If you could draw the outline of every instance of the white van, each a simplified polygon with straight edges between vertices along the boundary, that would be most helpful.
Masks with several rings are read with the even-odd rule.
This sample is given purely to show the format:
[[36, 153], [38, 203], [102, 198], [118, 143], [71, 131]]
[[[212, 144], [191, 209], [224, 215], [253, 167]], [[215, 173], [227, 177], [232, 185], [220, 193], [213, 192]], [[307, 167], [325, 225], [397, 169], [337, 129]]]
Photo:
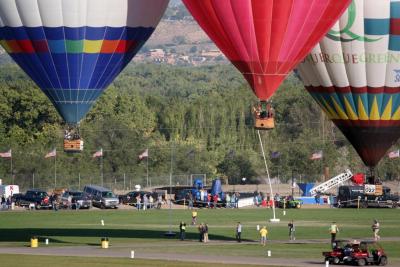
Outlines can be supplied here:
[[92, 205], [102, 209], [107, 208], [118, 208], [117, 206], [119, 203], [119, 199], [115, 196], [111, 190], [100, 186], [92, 185], [89, 185], [85, 186], [83, 191], [87, 194], [92, 201]]

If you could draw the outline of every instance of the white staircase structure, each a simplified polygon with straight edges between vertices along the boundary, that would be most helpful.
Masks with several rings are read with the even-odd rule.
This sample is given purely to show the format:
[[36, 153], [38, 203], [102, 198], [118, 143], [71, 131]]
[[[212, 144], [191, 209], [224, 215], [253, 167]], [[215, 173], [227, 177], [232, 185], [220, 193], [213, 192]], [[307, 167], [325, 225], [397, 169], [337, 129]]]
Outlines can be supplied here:
[[312, 196], [316, 195], [318, 193], [323, 193], [330, 189], [338, 186], [342, 184], [346, 181], [352, 178], [353, 174], [352, 173], [348, 168], [345, 172], [338, 175], [325, 182], [318, 185], [314, 187], [309, 191]]

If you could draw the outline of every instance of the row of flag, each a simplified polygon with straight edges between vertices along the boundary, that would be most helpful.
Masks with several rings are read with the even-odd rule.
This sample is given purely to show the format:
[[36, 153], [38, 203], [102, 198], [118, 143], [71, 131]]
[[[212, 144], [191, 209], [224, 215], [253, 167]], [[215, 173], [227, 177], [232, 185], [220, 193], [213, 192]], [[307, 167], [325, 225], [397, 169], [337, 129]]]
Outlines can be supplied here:
[[[311, 160], [319, 160], [323, 158], [323, 152], [324, 151], [320, 150], [315, 152], [308, 158]], [[399, 150], [392, 151], [388, 153], [388, 157], [391, 159], [400, 157], [400, 150], [398, 149]], [[8, 151], [4, 152], [0, 152], [0, 158], [12, 158], [12, 151], [11, 149]], [[149, 150], [145, 149], [138, 157], [139, 160], [143, 160], [149, 157]], [[56, 157], [57, 153], [56, 149], [51, 150], [53, 151], [48, 152], [45, 156], [45, 158], [47, 158]], [[101, 149], [97, 151], [92, 155], [93, 158], [102, 157], [104, 153], [102, 149]], [[279, 158], [282, 154], [278, 151], [274, 151], [273, 153], [272, 151], [270, 157], [273, 159]]]
[[[311, 160], [319, 160], [323, 158], [323, 152], [324, 151], [320, 150], [313, 153], [312, 154], [309, 158]], [[399, 150], [392, 151], [388, 153], [388, 158], [392, 159], [400, 157], [400, 150], [398, 149]], [[281, 155], [281, 153], [277, 151], [273, 152], [271, 152], [271, 155], [270, 155], [272, 159], [279, 158]]]
[[[321, 150], [319, 151], [317, 151], [312, 154], [309, 158], [311, 160], [318, 160], [323, 158], [323, 151]], [[282, 154], [278, 151], [275, 151], [271, 152], [271, 156], [270, 154], [271, 159], [275, 159], [280, 157], [281, 155]]]
[[[9, 151], [5, 152], [0, 152], [0, 158], [12, 158], [12, 150], [10, 149]], [[142, 160], [148, 158], [149, 154], [148, 149], [146, 149], [138, 156], [139, 160]], [[45, 155], [45, 158], [57, 157], [57, 150], [55, 149], [53, 149]], [[97, 151], [92, 155], [93, 158], [102, 157], [103, 157], [103, 150], [101, 149]]]

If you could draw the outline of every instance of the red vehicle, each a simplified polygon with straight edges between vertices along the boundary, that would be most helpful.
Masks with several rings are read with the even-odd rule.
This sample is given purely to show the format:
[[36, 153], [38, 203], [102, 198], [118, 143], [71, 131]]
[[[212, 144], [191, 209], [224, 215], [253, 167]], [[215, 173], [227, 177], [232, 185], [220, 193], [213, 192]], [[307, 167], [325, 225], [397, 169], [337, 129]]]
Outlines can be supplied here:
[[344, 258], [350, 254], [348, 252], [352, 245], [349, 240], [335, 240], [332, 245], [333, 248], [332, 251], [326, 252], [322, 252], [322, 255], [325, 257], [325, 261], [329, 261], [329, 263], [334, 264], [339, 264], [344, 262]]
[[388, 263], [387, 256], [383, 249], [377, 242], [373, 241], [366, 241], [358, 242], [356, 241], [350, 242], [347, 240], [336, 240], [333, 244], [333, 250], [329, 252], [324, 252], [322, 253], [325, 258], [325, 260], [332, 264], [342, 264], [340, 263], [355, 265], [363, 266], [369, 264], [379, 265], [383, 266]]
[[351, 262], [349, 263], [360, 265], [358, 266], [363, 266], [367, 264], [372, 264], [379, 265], [383, 266], [387, 264], [388, 260], [387, 261], [387, 256], [383, 249], [377, 242], [373, 241], [362, 241], [357, 249], [354, 249], [346, 261]]

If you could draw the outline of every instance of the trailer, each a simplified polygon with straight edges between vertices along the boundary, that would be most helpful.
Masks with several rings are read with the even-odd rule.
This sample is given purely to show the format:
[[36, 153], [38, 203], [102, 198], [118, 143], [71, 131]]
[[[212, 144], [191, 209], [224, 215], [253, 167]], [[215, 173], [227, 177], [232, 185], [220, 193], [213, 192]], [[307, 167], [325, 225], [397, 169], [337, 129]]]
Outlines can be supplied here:
[[5, 196], [3, 197], [8, 198], [9, 196], [13, 196], [14, 194], [18, 194], [20, 193], [18, 185], [0, 185], [0, 196]]
[[399, 206], [399, 196], [391, 194], [390, 188], [384, 186], [378, 185], [372, 185], [366, 184], [361, 186], [340, 186], [338, 192], [337, 201], [337, 205], [339, 208], [346, 207], [360, 207], [364, 208], [371, 207], [382, 207], [395, 208]]

